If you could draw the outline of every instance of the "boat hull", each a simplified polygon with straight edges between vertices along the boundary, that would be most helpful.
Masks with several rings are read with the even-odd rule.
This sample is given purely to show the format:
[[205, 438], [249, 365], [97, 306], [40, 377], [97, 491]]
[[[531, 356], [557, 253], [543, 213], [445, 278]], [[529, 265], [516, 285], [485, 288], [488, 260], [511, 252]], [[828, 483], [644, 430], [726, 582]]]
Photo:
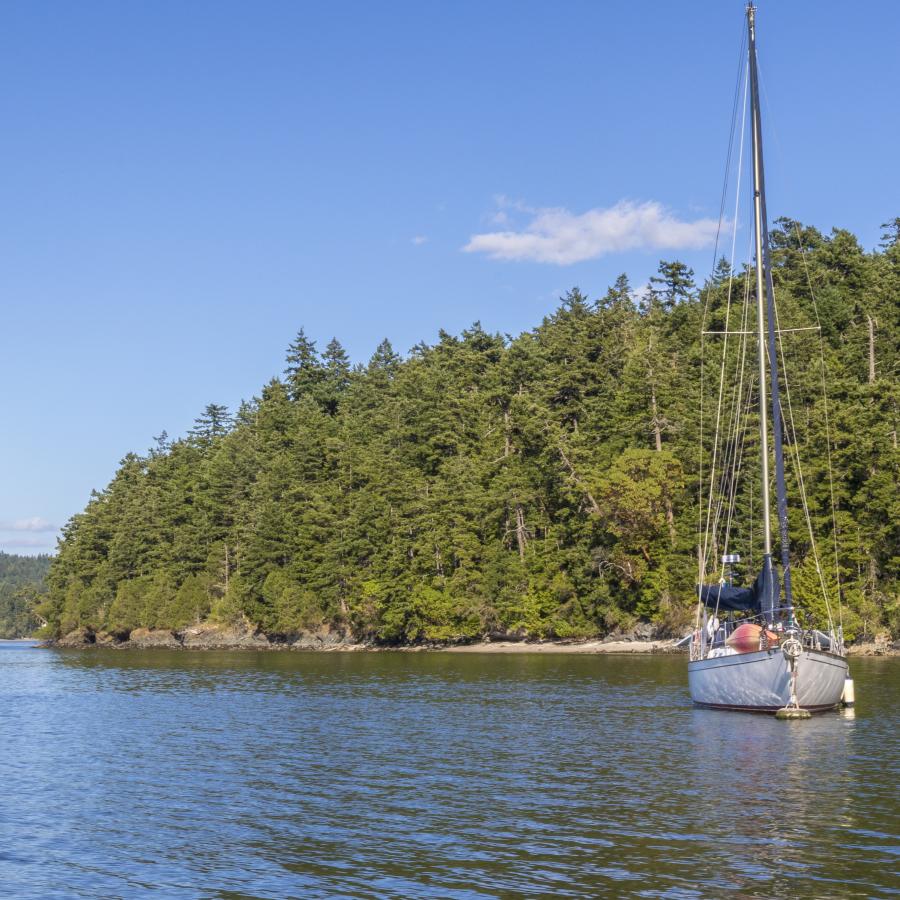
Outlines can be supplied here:
[[[689, 662], [688, 671], [691, 697], [695, 704], [714, 708], [768, 712], [788, 706], [790, 698], [790, 667], [780, 649], [772, 649], [717, 657]], [[813, 711], [826, 711], [840, 704], [848, 669], [847, 659], [824, 651], [805, 649], [797, 661], [797, 696], [800, 707]]]

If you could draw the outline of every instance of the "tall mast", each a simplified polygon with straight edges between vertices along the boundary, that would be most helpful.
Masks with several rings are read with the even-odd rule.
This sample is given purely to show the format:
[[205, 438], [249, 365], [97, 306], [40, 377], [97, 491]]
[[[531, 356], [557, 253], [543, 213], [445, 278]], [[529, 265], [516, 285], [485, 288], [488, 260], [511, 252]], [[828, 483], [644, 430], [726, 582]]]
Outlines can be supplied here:
[[[785, 599], [790, 618], [793, 614], [790, 568], [786, 489], [784, 478], [783, 442], [776, 340], [773, 284], [771, 270], [767, 221], [756, 50], [755, 9], [752, 2], [747, 6], [753, 157], [754, 209], [760, 400], [761, 463], [764, 543], [764, 565], [773, 587], [776, 583], [772, 566], [769, 459], [767, 409], [767, 385], [771, 384], [771, 408], [776, 470], [776, 497]], [[763, 611], [770, 620], [775, 590], [765, 601]]]

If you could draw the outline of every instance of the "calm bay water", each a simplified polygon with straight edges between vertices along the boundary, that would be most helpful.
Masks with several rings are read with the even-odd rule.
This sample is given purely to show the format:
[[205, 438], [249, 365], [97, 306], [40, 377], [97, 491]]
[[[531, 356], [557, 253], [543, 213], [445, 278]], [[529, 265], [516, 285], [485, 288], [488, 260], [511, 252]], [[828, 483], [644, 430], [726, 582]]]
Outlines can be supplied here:
[[444, 654], [62, 652], [0, 643], [0, 787], [0, 895], [16, 897], [505, 897], [521, 895], [675, 897], [875, 897], [900, 895], [900, 660], [854, 660], [858, 707], [854, 719], [835, 712], [802, 722], [694, 709], [689, 702], [683, 657]]

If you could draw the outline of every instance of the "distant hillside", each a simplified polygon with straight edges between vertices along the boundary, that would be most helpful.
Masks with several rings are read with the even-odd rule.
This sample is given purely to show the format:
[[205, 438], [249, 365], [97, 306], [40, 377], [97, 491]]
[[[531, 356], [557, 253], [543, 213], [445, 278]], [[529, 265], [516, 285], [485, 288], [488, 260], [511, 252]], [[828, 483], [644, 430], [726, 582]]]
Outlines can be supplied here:
[[6, 639], [26, 636], [37, 629], [40, 623], [32, 612], [35, 602], [45, 591], [45, 579], [50, 566], [52, 557], [46, 554], [37, 556], [22, 556], [0, 552], [0, 638]]

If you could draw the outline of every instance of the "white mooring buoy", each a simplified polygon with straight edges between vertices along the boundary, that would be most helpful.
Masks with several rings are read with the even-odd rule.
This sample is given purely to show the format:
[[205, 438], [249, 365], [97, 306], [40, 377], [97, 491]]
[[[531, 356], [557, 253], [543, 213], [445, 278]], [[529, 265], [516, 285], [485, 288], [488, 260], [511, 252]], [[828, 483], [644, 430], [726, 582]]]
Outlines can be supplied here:
[[811, 714], [809, 710], [796, 706], [789, 706], [776, 710], [775, 715], [776, 719], [781, 720], [794, 720], [807, 719], [811, 718]]
[[855, 703], [855, 698], [854, 683], [851, 677], [846, 677], [845, 679], [841, 702], [844, 707], [853, 707]]

